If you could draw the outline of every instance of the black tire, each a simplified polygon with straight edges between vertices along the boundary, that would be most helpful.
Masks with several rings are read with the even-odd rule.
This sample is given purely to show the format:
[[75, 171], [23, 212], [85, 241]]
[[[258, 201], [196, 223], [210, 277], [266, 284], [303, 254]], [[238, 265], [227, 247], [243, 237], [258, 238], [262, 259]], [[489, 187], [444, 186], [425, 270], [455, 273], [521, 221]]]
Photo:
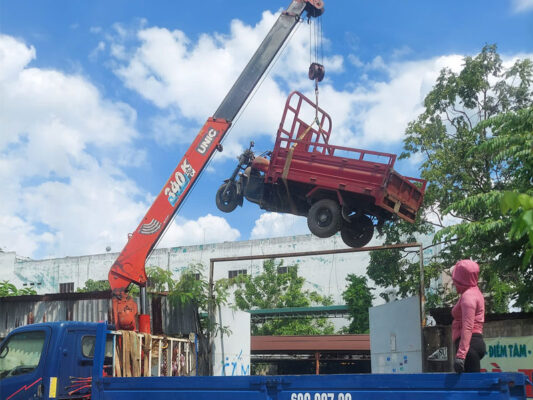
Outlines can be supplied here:
[[336, 201], [329, 199], [323, 199], [314, 203], [309, 210], [307, 218], [307, 223], [310, 231], [316, 236], [322, 238], [326, 238], [331, 236], [338, 232], [342, 224], [342, 218], [339, 205]]
[[343, 225], [341, 228], [341, 237], [344, 243], [348, 246], [355, 248], [359, 248], [364, 246], [369, 243], [373, 236], [374, 230], [374, 226], [372, 221], [367, 215], [363, 215], [354, 217], [351, 223], [344, 221]]
[[229, 182], [222, 184], [217, 191], [216, 196], [216, 204], [218, 209], [223, 212], [228, 213], [234, 211], [238, 204], [237, 188], [235, 182], [229, 180]]

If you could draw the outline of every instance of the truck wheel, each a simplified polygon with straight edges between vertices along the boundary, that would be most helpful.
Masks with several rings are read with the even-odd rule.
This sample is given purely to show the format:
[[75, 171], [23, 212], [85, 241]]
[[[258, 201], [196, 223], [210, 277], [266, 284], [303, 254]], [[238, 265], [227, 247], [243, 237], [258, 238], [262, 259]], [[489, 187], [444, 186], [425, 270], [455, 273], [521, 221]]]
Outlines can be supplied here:
[[228, 213], [233, 211], [237, 207], [238, 203], [237, 189], [235, 182], [231, 181], [221, 185], [218, 190], [216, 194], [216, 203], [217, 207], [220, 211]]
[[344, 222], [341, 228], [341, 237], [344, 243], [348, 246], [356, 248], [362, 247], [369, 243], [373, 236], [374, 230], [374, 226], [371, 219], [367, 215], [362, 215], [362, 216], [354, 218], [351, 223]]
[[310, 231], [317, 237], [324, 238], [332, 236], [341, 228], [342, 220], [339, 204], [335, 201], [330, 199], [323, 199], [314, 203], [309, 210], [307, 218], [307, 223]]

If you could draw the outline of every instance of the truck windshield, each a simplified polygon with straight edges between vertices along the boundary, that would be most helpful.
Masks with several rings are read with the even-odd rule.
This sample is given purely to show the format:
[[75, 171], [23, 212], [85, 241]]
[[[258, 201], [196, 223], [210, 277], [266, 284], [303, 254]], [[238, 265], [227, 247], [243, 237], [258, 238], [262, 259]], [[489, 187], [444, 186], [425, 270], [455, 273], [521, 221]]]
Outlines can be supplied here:
[[45, 331], [32, 331], [30, 332], [23, 332], [12, 335], [0, 348], [0, 380], [12, 376], [25, 374], [31, 372], [38, 366], [44, 346], [45, 338]]

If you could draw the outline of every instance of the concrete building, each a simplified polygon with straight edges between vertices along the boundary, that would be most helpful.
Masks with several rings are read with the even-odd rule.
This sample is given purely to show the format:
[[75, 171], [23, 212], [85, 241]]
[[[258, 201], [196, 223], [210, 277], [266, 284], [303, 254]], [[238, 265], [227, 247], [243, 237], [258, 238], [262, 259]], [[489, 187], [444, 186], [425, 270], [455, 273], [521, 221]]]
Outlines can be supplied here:
[[[0, 252], [0, 271], [4, 280], [8, 280], [19, 288], [32, 287], [40, 294], [73, 292], [80, 287], [84, 287], [87, 280], [107, 280], [109, 270], [119, 253], [110, 253], [72, 257], [38, 260], [21, 257], [13, 252]], [[171, 271], [177, 278], [190, 264], [200, 264], [204, 266], [204, 273], [207, 278], [210, 259], [228, 257], [277, 254], [282, 253], [340, 249], [347, 248], [338, 234], [326, 239], [321, 239], [309, 234], [296, 236], [222, 243], [155, 249], [147, 261], [146, 266], [157, 266]], [[353, 253], [298, 257], [283, 260], [285, 266], [296, 262], [299, 266], [299, 275], [306, 279], [306, 289], [317, 291], [320, 295], [331, 296], [334, 304], [344, 304], [342, 294], [346, 286], [346, 278], [348, 274], [365, 275], [369, 259], [369, 252]], [[262, 271], [262, 260], [236, 261], [215, 263], [214, 279], [228, 278], [240, 274], [256, 275]], [[381, 289], [374, 289], [375, 305], [383, 303], [379, 295]], [[428, 249], [424, 255], [426, 261], [435, 249]], [[374, 238], [368, 246], [377, 246], [381, 244]]]
[[[106, 280], [110, 268], [119, 253], [108, 253], [84, 256], [37, 260], [20, 257], [13, 252], [0, 253], [0, 269], [4, 278], [19, 287], [33, 287], [39, 294], [75, 291], [79, 287], [83, 287], [88, 279], [97, 280]], [[275, 253], [298, 252], [346, 248], [339, 235], [326, 239], [320, 239], [310, 235], [298, 236], [178, 247], [155, 249], [147, 261], [146, 266], [157, 266], [171, 271], [176, 277], [191, 264], [202, 264], [207, 277], [210, 258], [214, 258], [255, 255], [265, 255]], [[331, 295], [336, 304], [342, 304], [341, 294], [344, 289], [347, 275], [353, 273], [360, 275], [365, 274], [369, 258], [368, 253], [355, 253], [285, 259], [284, 264], [299, 263], [299, 275], [305, 277], [308, 288], [317, 291], [323, 295]], [[260, 273], [262, 268], [262, 260], [216, 263], [214, 273], [214, 279], [227, 278], [242, 273], [254, 275]]]

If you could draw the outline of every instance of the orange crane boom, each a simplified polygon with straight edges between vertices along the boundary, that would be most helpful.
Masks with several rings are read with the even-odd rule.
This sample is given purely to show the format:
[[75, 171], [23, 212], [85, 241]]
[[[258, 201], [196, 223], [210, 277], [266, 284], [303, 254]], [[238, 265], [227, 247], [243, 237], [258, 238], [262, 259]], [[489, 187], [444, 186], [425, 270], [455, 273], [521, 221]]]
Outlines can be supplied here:
[[[112, 291], [113, 314], [116, 329], [135, 330], [150, 332], [150, 318], [146, 311], [146, 286], [147, 278], [145, 268], [146, 260], [190, 191], [199, 176], [216, 150], [222, 151], [221, 142], [236, 116], [305, 12], [308, 18], [320, 17], [324, 9], [322, 0], [292, 0], [287, 9], [283, 11], [212, 117], [208, 119], [175, 169], [135, 231], [130, 235], [127, 243], [110, 269], [108, 277]], [[128, 292], [128, 288], [132, 283], [140, 286], [140, 297], [141, 313], [138, 314], [137, 303]]]

